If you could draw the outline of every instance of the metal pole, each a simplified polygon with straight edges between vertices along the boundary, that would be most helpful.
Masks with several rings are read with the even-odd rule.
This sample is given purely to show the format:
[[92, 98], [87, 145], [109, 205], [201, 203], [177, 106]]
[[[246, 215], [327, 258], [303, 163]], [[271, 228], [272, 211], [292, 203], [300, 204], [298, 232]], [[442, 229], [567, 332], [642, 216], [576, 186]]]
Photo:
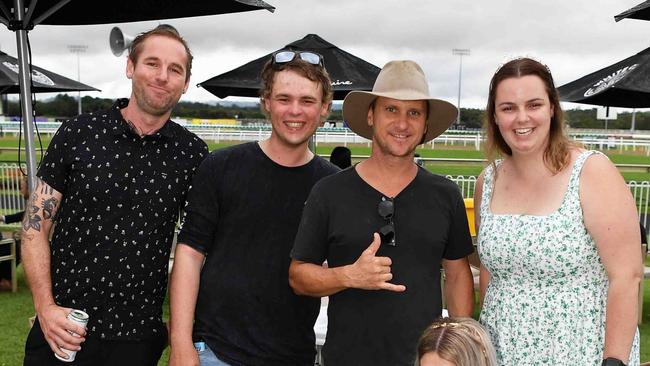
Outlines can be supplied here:
[[[82, 113], [82, 108], [81, 93], [82, 92], [78, 91], [78, 115], [81, 115]], [[80, 61], [79, 52], [76, 52], [77, 60], [78, 81], [81, 82], [80, 75]]]
[[457, 104], [458, 110], [458, 114], [456, 123], [459, 124], [460, 122], [460, 117], [461, 99], [461, 95], [462, 75], [462, 60], [463, 56], [464, 55], [460, 54], [459, 59], [460, 59], [459, 63], [458, 92]]
[[[81, 53], [85, 52], [88, 47], [87, 45], [68, 45], [68, 47], [69, 51], [76, 54], [77, 58], [77, 66], [78, 76], [77, 80], [81, 83], [80, 74], [80, 53]], [[82, 108], [81, 91], [78, 91], [78, 115], [82, 114]]]
[[457, 124], [461, 123], [460, 122], [461, 112], [461, 96], [462, 74], [462, 59], [464, 55], [466, 55], [464, 56], [470, 55], [470, 49], [452, 49], [452, 54], [460, 56], [459, 68], [458, 95], [458, 100], [457, 104], [458, 112], [456, 123]]
[[[32, 192], [35, 186], [36, 178], [36, 161], [34, 147], [34, 139], [33, 112], [31, 94], [31, 76], [27, 73], [30, 69], [29, 65], [30, 61], [27, 46], [27, 30], [21, 29], [16, 31], [17, 47], [19, 66], [20, 97], [21, 101], [21, 110], [22, 114], [25, 138], [25, 151], [27, 168], [29, 192]], [[16, 19], [22, 22], [24, 15], [23, 0], [14, 0]]]
[[313, 133], [315, 134], [311, 136], [308, 143], [308, 147], [311, 152], [315, 154], [316, 154], [316, 133]]
[[633, 109], [632, 117], [631, 122], [631, 126], [630, 131], [633, 132], [635, 131], [635, 123], [636, 109]]

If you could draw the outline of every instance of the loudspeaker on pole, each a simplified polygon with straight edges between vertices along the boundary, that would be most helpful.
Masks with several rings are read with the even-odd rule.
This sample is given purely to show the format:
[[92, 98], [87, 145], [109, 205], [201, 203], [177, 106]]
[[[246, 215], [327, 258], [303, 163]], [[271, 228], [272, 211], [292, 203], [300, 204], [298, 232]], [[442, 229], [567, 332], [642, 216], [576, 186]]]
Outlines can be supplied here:
[[134, 38], [133, 36], [127, 35], [122, 32], [118, 27], [113, 27], [110, 32], [109, 39], [110, 48], [112, 52], [115, 56], [120, 56], [124, 50], [129, 48]]

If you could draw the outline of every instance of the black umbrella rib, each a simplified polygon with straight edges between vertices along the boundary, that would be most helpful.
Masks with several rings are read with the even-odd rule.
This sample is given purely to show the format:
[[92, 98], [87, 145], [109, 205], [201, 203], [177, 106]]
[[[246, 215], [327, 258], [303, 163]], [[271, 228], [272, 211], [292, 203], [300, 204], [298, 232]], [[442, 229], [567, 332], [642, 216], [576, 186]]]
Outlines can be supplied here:
[[32, 0], [25, 15], [23, 19], [23, 25], [25, 29], [27, 29], [27, 25], [30, 24], [30, 20], [31, 20], [38, 1], [39, 0]]
[[[34, 20], [33, 24], [35, 25], [39, 24], [51, 15], [70, 2], [72, 0], [61, 0], [49, 9], [45, 11], [39, 16]], [[35, 8], [34, 3], [30, 8], [30, 15], [34, 8]], [[35, 3], [36, 1], [37, 0], [32, 1]], [[26, 19], [30, 19], [27, 16]]]
[[274, 13], [275, 9], [275, 7], [263, 1], [259, 0], [235, 0], [235, 1], [246, 5], [264, 8], [269, 11], [269, 12]]
[[620, 21], [626, 18], [635, 19], [645, 20], [649, 20], [650, 16], [648, 13], [649, 12], [648, 8], [650, 8], [650, 1], [646, 1], [639, 4], [634, 7], [627, 10], [619, 14], [614, 17], [616, 22]]
[[0, 9], [4, 15], [4, 17], [0, 17], [0, 22], [1, 22], [6, 26], [8, 26], [9, 22], [9, 20], [11, 17], [11, 13], [7, 7], [6, 7], [4, 2], [0, 2]]

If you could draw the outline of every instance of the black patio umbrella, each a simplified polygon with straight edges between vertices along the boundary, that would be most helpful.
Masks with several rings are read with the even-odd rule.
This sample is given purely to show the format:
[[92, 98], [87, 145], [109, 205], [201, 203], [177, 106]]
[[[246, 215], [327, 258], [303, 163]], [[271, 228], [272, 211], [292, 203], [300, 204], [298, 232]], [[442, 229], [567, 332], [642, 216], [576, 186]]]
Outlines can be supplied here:
[[36, 167], [33, 137], [33, 123], [30, 74], [25, 73], [31, 62], [27, 47], [28, 41], [27, 31], [39, 24], [62, 25], [82, 25], [179, 18], [229, 13], [263, 9], [274, 11], [273, 7], [261, 0], [198, 0], [190, 1], [168, 0], [6, 0], [0, 0], [0, 22], [10, 30], [16, 32], [18, 56], [21, 105], [24, 120], [26, 159], [30, 190], [34, 188]]
[[562, 101], [604, 106], [631, 108], [643, 108], [650, 107], [650, 47], [639, 53], [560, 87], [558, 89]]
[[[337, 47], [315, 34], [309, 34], [303, 38], [287, 45], [280, 49], [303, 50], [313, 51], [322, 55], [324, 59], [324, 64], [331, 78], [334, 92], [334, 99], [341, 100], [352, 90], [371, 90], [377, 76], [380, 72], [380, 68]], [[267, 54], [235, 69], [219, 75], [198, 84], [201, 87], [220, 98], [232, 96], [257, 97], [261, 86], [260, 73], [264, 65], [270, 58], [272, 54]]]
[[[209, 15], [232, 13], [263, 9], [274, 10], [272, 6], [261, 0], [197, 0], [189, 1], [167, 0], [112, 0], [108, 1], [94, 0], [37, 0], [20, 0], [32, 11], [31, 6], [35, 4], [32, 15], [26, 17], [32, 25], [44, 24], [53, 25], [80, 25], [118, 23], [140, 21], [182, 18]], [[16, 0], [0, 0], [0, 6], [5, 18], [10, 20], [16, 16], [5, 11], [14, 7]]]
[[[36, 66], [32, 65], [31, 75], [32, 85], [31, 91], [35, 93], [82, 91], [100, 91], [98, 89]], [[17, 59], [3, 52], [0, 52], [0, 94], [9, 94], [20, 93], [19, 76], [19, 68]]]
[[614, 17], [617, 22], [621, 20], [626, 18], [644, 20], [650, 20], [650, 0], [648, 0], [633, 7], [619, 14]]

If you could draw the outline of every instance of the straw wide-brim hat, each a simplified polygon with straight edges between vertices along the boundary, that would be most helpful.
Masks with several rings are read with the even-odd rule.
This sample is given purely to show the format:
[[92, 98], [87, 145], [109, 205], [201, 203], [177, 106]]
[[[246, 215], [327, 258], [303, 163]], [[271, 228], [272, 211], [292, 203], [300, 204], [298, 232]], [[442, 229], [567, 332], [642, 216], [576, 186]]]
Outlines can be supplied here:
[[427, 131], [422, 142], [430, 141], [444, 132], [456, 120], [458, 113], [457, 107], [448, 102], [430, 97], [428, 86], [425, 75], [419, 65], [413, 61], [406, 60], [389, 62], [383, 67], [378, 76], [371, 92], [361, 91], [352, 91], [345, 97], [343, 105], [343, 117], [352, 131], [365, 138], [372, 140], [373, 130], [367, 120], [368, 111], [372, 102], [378, 97], [385, 97], [400, 100], [427, 100], [429, 105], [429, 115], [426, 121]]

